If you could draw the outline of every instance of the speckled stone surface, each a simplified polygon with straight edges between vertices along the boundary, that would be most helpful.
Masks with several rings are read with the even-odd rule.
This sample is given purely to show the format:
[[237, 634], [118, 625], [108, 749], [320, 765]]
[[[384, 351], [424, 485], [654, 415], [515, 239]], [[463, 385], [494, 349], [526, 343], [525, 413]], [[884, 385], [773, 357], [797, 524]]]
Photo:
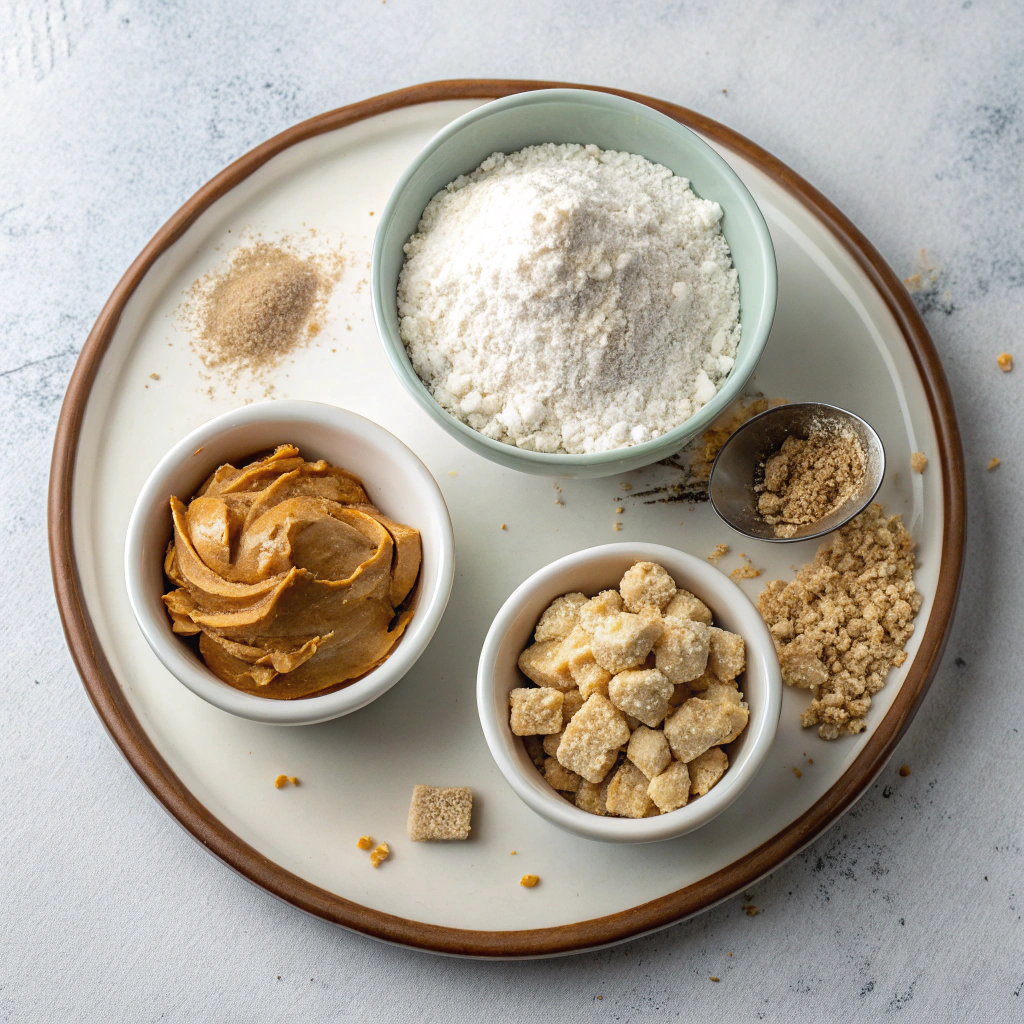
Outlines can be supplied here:
[[[1019, 710], [1024, 463], [1021, 457], [1024, 368], [1024, 20], [1014, 3], [701, 3], [562, 0], [561, 4], [378, 0], [240, 5], [217, 0], [160, 4], [37, 0], [0, 7], [0, 409], [6, 481], [0, 489], [0, 640], [3, 652], [0, 835], [0, 1021], [775, 1020], [1019, 1020], [1024, 1013], [1024, 727]], [[851, 217], [903, 277], [928, 267], [916, 297], [945, 363], [961, 418], [970, 484], [969, 553], [958, 618], [933, 689], [891, 764], [852, 812], [804, 853], [741, 896], [686, 924], [617, 948], [560, 961], [496, 964], [449, 960], [387, 947], [305, 917], [232, 875], [179, 830], [137, 782], [90, 708], [65, 647], [50, 587], [44, 506], [52, 434], [66, 383], [88, 329], [122, 272], [165, 217], [226, 163], [271, 134], [323, 110], [418, 81], [469, 76], [556, 78], [631, 88], [699, 109], [753, 138], [809, 179]], [[1004, 348], [1020, 357], [1020, 369], [1003, 375], [994, 362]]]

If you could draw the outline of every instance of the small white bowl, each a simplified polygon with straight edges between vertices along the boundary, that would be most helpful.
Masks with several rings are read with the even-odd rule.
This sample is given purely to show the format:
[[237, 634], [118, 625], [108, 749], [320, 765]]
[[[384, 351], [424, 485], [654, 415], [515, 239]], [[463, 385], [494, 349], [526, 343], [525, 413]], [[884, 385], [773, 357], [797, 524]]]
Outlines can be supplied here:
[[[487, 744], [503, 775], [523, 802], [555, 825], [584, 838], [617, 843], [645, 843], [678, 837], [698, 828], [725, 810], [752, 780], [773, 742], [782, 706], [782, 676], [770, 633], [755, 607], [735, 583], [704, 560], [666, 546], [643, 543], [615, 543], [582, 550], [551, 563], [523, 582], [500, 609], [487, 635], [480, 658], [477, 687], [478, 710]], [[592, 596], [603, 589], [616, 589], [625, 571], [640, 559], [662, 564], [679, 586], [692, 592], [711, 608], [715, 624], [743, 636], [747, 649], [747, 668], [739, 683], [751, 711], [747, 727], [730, 749], [730, 767], [721, 781], [708, 793], [676, 811], [643, 820], [603, 817], [578, 809], [550, 787], [532, 763], [520, 738], [511, 734], [508, 692], [525, 682], [517, 667], [518, 655], [530, 642], [539, 616], [555, 597], [577, 590]]]
[[[420, 657], [437, 628], [447, 604], [454, 576], [454, 538], [447, 507], [435, 480], [412, 451], [382, 427], [355, 413], [321, 403], [289, 400], [258, 403], [218, 416], [189, 434], [161, 459], [142, 489], [130, 519], [125, 548], [125, 574], [130, 604], [147, 641], [163, 665], [194, 693], [220, 709], [240, 717], [269, 724], [302, 725], [318, 723], [347, 715], [370, 703], [397, 683]], [[352, 685], [322, 696], [293, 700], [263, 698], [237, 690], [216, 677], [187, 643], [174, 634], [161, 597], [166, 589], [162, 562], [171, 533], [170, 495], [187, 501], [212, 471], [225, 462], [235, 463], [284, 443], [296, 444], [306, 459], [322, 458], [359, 476], [372, 502], [390, 518], [420, 529], [423, 552], [415, 614], [399, 643], [383, 664]]]

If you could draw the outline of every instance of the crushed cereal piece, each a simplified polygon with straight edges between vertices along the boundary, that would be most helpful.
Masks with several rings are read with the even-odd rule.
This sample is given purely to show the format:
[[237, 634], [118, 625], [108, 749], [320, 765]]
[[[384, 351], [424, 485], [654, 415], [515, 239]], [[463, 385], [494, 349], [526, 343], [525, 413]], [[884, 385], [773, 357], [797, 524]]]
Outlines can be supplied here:
[[905, 764], [900, 767], [899, 771], [899, 775], [904, 778], [910, 776], [911, 772], [910, 766]]
[[559, 690], [544, 686], [514, 688], [509, 695], [511, 710], [511, 727], [513, 734], [518, 736], [545, 735], [560, 732], [562, 728], [562, 708], [564, 701], [563, 693]]
[[682, 762], [691, 761], [711, 747], [722, 743], [733, 731], [733, 719], [730, 705], [710, 702], [695, 697], [689, 700], [675, 711], [665, 722], [664, 731], [675, 758]]
[[601, 816], [607, 816], [607, 792], [611, 779], [610, 775], [602, 782], [597, 784], [582, 780], [577, 791], [575, 802], [577, 807], [587, 812]]
[[154, 372], [155, 373], [150, 373], [149, 378], [155, 380], [160, 380], [160, 376], [159, 374]]
[[684, 590], [677, 590], [675, 595], [664, 610], [663, 615], [665, 619], [679, 619], [696, 621], [710, 626], [712, 622], [712, 614], [710, 609], [692, 593]]
[[630, 761], [626, 759], [617, 770], [611, 779], [607, 792], [606, 803], [608, 813], [619, 817], [640, 818], [647, 816], [652, 802], [647, 792], [649, 781], [646, 775]]
[[299, 786], [300, 782], [298, 778], [293, 776], [289, 776], [289, 782], [294, 786]]
[[715, 546], [712, 552], [707, 558], [708, 561], [714, 565], [717, 565], [721, 558], [728, 553], [729, 549], [728, 544], [720, 543]]
[[390, 851], [387, 843], [380, 843], [370, 854], [370, 860], [372, 868], [379, 868], [380, 864], [389, 857]]
[[630, 612], [639, 612], [643, 606], [652, 606], [660, 610], [666, 607], [675, 595], [677, 589], [674, 580], [663, 567], [654, 563], [641, 561], [634, 564], [622, 577], [619, 588], [626, 610]]
[[499, 528], [503, 531], [504, 531], [508, 528], [507, 527], [505, 523], [501, 523]]
[[988, 463], [986, 467], [987, 470], [991, 470], [995, 468], [1000, 465], [1001, 461], [998, 457], [993, 457]]
[[741, 636], [713, 626], [710, 628], [710, 649], [707, 667], [722, 680], [732, 680], [745, 670], [745, 642]]
[[280, 789], [287, 785], [289, 780], [286, 775], [281, 774], [275, 778], [274, 783], [275, 788]]
[[614, 764], [619, 747], [628, 742], [630, 731], [624, 719], [608, 698], [595, 693], [585, 703], [565, 728], [556, 755], [559, 763], [593, 783], [600, 783]]
[[372, 837], [363, 835], [357, 841], [357, 847], [361, 850], [369, 850], [373, 845], [373, 841]]
[[670, 764], [665, 770], [650, 781], [647, 791], [651, 799], [663, 814], [687, 805], [690, 792], [690, 777], [688, 765], [677, 761]]
[[576, 685], [569, 671], [568, 659], [561, 640], [555, 639], [533, 644], [522, 652], [518, 661], [519, 668], [528, 678], [540, 687], [548, 687], [560, 690], [574, 689]]
[[622, 523], [617, 521], [613, 523], [613, 530], [617, 532], [621, 531], [622, 527]]
[[582, 593], [570, 593], [555, 599], [543, 613], [536, 628], [534, 638], [537, 642], [567, 638], [576, 626], [580, 607], [588, 602], [588, 598]]
[[668, 743], [662, 731], [649, 728], [641, 724], [631, 735], [627, 748], [627, 758], [640, 769], [649, 780], [663, 772], [672, 759]]
[[530, 888], [535, 887], [539, 881], [539, 876], [532, 874], [526, 874], [521, 877], [519, 884], [523, 887]]
[[407, 831], [411, 841], [450, 840], [464, 840], [468, 838], [471, 828], [472, 802], [472, 789], [468, 787], [440, 788], [418, 783], [414, 788], [408, 816]]
[[664, 629], [654, 648], [656, 666], [672, 684], [687, 683], [698, 678], [706, 671], [710, 650], [710, 627], [699, 621], [674, 618], [664, 620]]
[[916, 451], [911, 454], [910, 460], [912, 472], [922, 474], [927, 465], [928, 460], [924, 453]]
[[639, 613], [619, 612], [608, 615], [601, 619], [592, 635], [592, 650], [595, 659], [600, 666], [615, 674], [637, 666], [642, 663], [663, 631], [663, 621], [657, 609], [644, 605]]
[[555, 789], [562, 792], [576, 793], [582, 780], [579, 775], [566, 769], [553, 757], [547, 757], [544, 763], [544, 776], [547, 782]]
[[702, 796], [711, 790], [723, 776], [729, 766], [728, 757], [722, 749], [716, 746], [709, 749], [688, 763], [690, 779], [690, 795]]
[[1010, 372], [1013, 368], [1013, 357], [1009, 353], [1003, 352], [997, 358], [997, 364], [1000, 370], [1004, 372]]
[[609, 700], [623, 713], [633, 716], [649, 727], [656, 727], [670, 710], [670, 700], [675, 686], [656, 668], [648, 670], [626, 670], [614, 676], [609, 684]]

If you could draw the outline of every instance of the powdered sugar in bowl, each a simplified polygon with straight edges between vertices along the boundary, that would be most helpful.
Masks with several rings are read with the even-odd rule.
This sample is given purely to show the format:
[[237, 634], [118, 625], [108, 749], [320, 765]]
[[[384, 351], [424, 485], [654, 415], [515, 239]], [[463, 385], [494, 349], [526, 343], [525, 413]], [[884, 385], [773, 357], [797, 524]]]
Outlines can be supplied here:
[[388, 358], [408, 391], [444, 429], [481, 455], [511, 468], [539, 474], [597, 478], [662, 460], [701, 432], [742, 391], [764, 349], [776, 306], [776, 267], [769, 233], [755, 202], [728, 164], [687, 128], [646, 106], [608, 94], [583, 90], [543, 90], [511, 96], [475, 109], [435, 136], [400, 180], [384, 211], [374, 243], [372, 275], [374, 316]]

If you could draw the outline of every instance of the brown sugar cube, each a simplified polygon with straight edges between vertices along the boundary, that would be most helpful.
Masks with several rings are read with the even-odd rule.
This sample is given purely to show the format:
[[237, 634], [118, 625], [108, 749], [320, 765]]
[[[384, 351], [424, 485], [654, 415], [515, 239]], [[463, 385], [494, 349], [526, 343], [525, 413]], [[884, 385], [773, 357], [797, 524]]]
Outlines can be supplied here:
[[570, 593], [555, 599], [542, 615], [535, 630], [534, 638], [536, 642], [562, 639], [570, 635], [577, 623], [579, 608], [589, 600], [583, 593]]
[[702, 699], [723, 704], [729, 707], [733, 726], [731, 733], [721, 743], [726, 744], [731, 743], [741, 734], [749, 719], [749, 710], [747, 705], [743, 700], [743, 695], [733, 681], [728, 683], [717, 682], [708, 687], [701, 695]]
[[664, 731], [674, 757], [681, 762], [689, 762], [712, 746], [722, 743], [732, 732], [734, 723], [730, 705], [712, 702], [697, 698], [691, 698], [671, 715], [665, 722]]
[[543, 737], [542, 744], [542, 748], [546, 756], [556, 757], [558, 747], [561, 741], [562, 735], [561, 729], [558, 733], [547, 735]]
[[561, 640], [550, 640], [531, 645], [522, 652], [518, 661], [519, 668], [529, 679], [541, 687], [549, 687], [559, 690], [568, 690], [576, 686], [569, 671], [568, 661]]
[[650, 781], [647, 792], [652, 801], [663, 814], [684, 807], [689, 800], [690, 786], [690, 778], [687, 765], [678, 761], [671, 764], [660, 774]]
[[693, 694], [688, 683], [681, 683], [674, 686], [672, 695], [669, 700], [670, 705], [674, 708], [679, 706], [689, 699]]
[[928, 459], [924, 453], [915, 451], [911, 454], [910, 461], [912, 472], [919, 474], [923, 473], [927, 465]]
[[745, 642], [741, 636], [715, 627], [710, 627], [710, 650], [707, 667], [722, 680], [730, 680], [736, 678], [745, 668]]
[[587, 698], [596, 693], [607, 696], [608, 685], [612, 677], [612, 673], [598, 665], [590, 653], [588, 664], [582, 664], [578, 663], [573, 666], [573, 676], [578, 685], [580, 693]]
[[662, 566], [651, 562], [637, 562], [623, 575], [619, 588], [626, 610], [637, 613], [643, 606], [652, 606], [660, 610], [666, 607], [676, 593], [676, 586], [674, 580]]
[[553, 757], [548, 757], [544, 763], [544, 775], [547, 782], [555, 789], [562, 792], [577, 792], [582, 780], [579, 775], [566, 769]]
[[611, 779], [610, 775], [599, 785], [582, 780], [576, 794], [575, 803], [578, 808], [593, 814], [604, 816], [608, 814], [606, 804], [607, 792]]
[[563, 693], [559, 690], [546, 687], [523, 687], [513, 689], [509, 695], [511, 710], [511, 727], [513, 734], [518, 736], [537, 735], [545, 735], [560, 732], [562, 728], [562, 708], [564, 700]]
[[573, 689], [564, 692], [563, 697], [562, 713], [563, 719], [563, 726], [568, 724], [571, 719], [582, 706], [585, 700], [579, 689]]
[[641, 725], [631, 735], [627, 748], [627, 758], [641, 770], [649, 780], [663, 772], [672, 759], [668, 743], [663, 732]]
[[407, 828], [410, 841], [463, 840], [468, 838], [471, 827], [472, 803], [472, 789], [468, 787], [439, 788], [418, 783], [414, 788], [409, 811]]
[[664, 630], [654, 647], [656, 667], [674, 684], [689, 682], [700, 677], [706, 669], [710, 650], [710, 628], [702, 623], [690, 620], [665, 620]]
[[678, 590], [663, 612], [664, 618], [696, 621], [710, 626], [712, 622], [712, 614], [709, 608], [693, 594], [684, 590]]
[[656, 727], [670, 710], [669, 700], [674, 690], [673, 686], [658, 669], [644, 670], [628, 670], [615, 675], [609, 684], [609, 699], [623, 713], [633, 716], [649, 727]]
[[608, 699], [596, 693], [589, 698], [565, 728], [556, 755], [559, 762], [565, 767], [593, 783], [601, 782], [614, 763], [619, 747], [629, 741], [629, 730], [624, 719]]
[[[545, 754], [542, 741], [540, 737], [536, 735], [531, 735], [523, 738], [524, 746], [532, 762], [538, 769], [542, 769], [545, 758]], [[548, 736], [543, 739], [547, 740]]]
[[688, 766], [690, 777], [690, 794], [697, 796], [703, 796], [721, 779], [729, 765], [727, 754], [717, 746], [709, 749], [691, 761]]
[[651, 800], [647, 793], [649, 782], [647, 776], [635, 765], [627, 759], [616, 771], [609, 784], [606, 799], [606, 806], [609, 814], [621, 817], [634, 818], [647, 817], [651, 804]]
[[623, 603], [621, 595], [615, 589], [601, 592], [580, 608], [578, 614], [578, 624], [591, 635], [605, 617], [623, 610]]
[[686, 684], [694, 694], [699, 695], [710, 686], [721, 682], [714, 673], [706, 669], [704, 673], [696, 679], [690, 681]]
[[663, 621], [658, 610], [645, 605], [637, 614], [625, 612], [615, 613], [605, 616], [592, 634], [592, 647], [594, 658], [599, 665], [614, 674], [641, 665], [662, 633]]

